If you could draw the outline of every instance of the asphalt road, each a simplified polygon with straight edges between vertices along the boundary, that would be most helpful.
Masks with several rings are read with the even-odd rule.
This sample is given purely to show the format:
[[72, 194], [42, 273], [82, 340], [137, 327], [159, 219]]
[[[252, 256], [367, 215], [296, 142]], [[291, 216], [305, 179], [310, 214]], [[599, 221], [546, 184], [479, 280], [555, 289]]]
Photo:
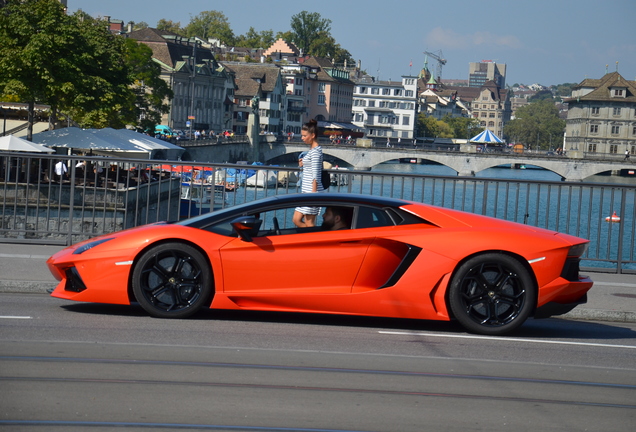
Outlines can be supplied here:
[[563, 431], [584, 430], [627, 431], [636, 423], [636, 324], [550, 319], [527, 322], [513, 337], [486, 337], [467, 334], [455, 323], [335, 316], [221, 311], [205, 311], [188, 320], [151, 319], [138, 307], [72, 303], [40, 294], [0, 294], [0, 430], [180, 430], [275, 431], [505, 431], [516, 430]]

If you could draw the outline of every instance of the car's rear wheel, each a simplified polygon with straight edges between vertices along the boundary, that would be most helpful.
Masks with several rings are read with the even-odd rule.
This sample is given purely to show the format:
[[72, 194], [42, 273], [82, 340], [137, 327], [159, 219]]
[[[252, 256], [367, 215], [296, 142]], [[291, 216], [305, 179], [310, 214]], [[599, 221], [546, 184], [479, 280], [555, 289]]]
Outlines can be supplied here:
[[508, 333], [522, 325], [529, 316], [533, 309], [536, 296], [536, 287], [526, 268], [516, 259], [507, 255], [495, 253], [490, 253], [473, 257], [461, 265], [457, 270], [451, 282], [449, 293], [449, 304], [454, 317], [470, 332], [489, 335], [500, 335]]
[[137, 262], [133, 271], [132, 286], [135, 297], [144, 310], [154, 317], [167, 318], [185, 318], [195, 313], [205, 305], [209, 304], [212, 293], [212, 274], [208, 264], [203, 255], [192, 246], [181, 243], [166, 243], [154, 247], [145, 252]]

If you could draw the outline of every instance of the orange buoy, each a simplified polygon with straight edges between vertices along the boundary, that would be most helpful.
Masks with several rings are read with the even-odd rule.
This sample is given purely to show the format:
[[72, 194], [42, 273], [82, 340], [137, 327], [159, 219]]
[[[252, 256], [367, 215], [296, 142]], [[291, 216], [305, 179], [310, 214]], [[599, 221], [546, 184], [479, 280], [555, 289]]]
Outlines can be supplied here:
[[616, 223], [620, 223], [621, 221], [620, 217], [617, 215], [615, 211], [614, 211], [612, 215], [605, 218], [605, 221], [608, 222]]

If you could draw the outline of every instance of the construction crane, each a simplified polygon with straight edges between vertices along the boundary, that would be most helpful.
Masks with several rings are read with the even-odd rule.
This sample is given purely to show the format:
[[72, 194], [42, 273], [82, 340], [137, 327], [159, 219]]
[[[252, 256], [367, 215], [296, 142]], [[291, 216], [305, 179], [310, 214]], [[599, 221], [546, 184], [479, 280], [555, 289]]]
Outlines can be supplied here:
[[441, 81], [442, 71], [443, 66], [447, 63], [447, 60], [443, 58], [443, 54], [441, 50], [440, 50], [436, 53], [434, 53], [426, 51], [423, 53], [431, 57], [436, 60], [438, 61], [436, 79], [439, 83]]

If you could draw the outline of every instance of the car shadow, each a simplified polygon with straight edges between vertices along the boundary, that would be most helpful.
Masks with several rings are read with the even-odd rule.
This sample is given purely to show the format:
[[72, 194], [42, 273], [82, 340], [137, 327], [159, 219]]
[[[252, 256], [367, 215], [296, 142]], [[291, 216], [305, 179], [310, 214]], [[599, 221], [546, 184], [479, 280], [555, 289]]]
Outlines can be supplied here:
[[[444, 332], [451, 334], [470, 334], [456, 321], [441, 321], [345, 315], [285, 312], [225, 310], [215, 309], [204, 309], [186, 320], [251, 322], [260, 323], [275, 323], [340, 327], [349, 327], [398, 330], [405, 331]], [[507, 337], [554, 339], [610, 340], [635, 338], [636, 334], [634, 330], [607, 322], [571, 320], [560, 318], [531, 319]], [[119, 305], [92, 303], [74, 303], [60, 306], [71, 313], [151, 318], [138, 304], [126, 305]]]

